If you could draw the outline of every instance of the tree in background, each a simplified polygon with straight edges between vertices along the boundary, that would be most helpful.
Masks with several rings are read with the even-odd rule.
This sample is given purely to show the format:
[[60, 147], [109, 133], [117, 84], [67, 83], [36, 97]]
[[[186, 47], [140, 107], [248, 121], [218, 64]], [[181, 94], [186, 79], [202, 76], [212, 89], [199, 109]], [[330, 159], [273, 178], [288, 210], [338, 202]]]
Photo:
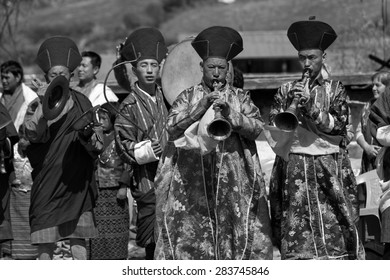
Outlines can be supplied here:
[[4, 55], [13, 58], [18, 58], [18, 48], [15, 37], [15, 34], [18, 28], [19, 19], [20, 15], [20, 10], [21, 2], [32, 2], [30, 1], [16, 0], [12, 1], [8, 0], [0, 0], [1, 13], [0, 38], [0, 58], [3, 58]]

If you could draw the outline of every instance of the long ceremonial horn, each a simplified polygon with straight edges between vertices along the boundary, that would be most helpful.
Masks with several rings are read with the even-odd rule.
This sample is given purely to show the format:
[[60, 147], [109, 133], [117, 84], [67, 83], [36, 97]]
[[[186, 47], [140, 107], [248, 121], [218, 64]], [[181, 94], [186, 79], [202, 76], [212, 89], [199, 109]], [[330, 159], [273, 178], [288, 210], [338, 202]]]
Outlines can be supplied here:
[[[294, 131], [298, 126], [299, 125], [299, 121], [297, 115], [297, 108], [301, 98], [295, 97], [288, 108], [283, 112], [279, 113], [275, 116], [274, 123], [275, 121], [275, 126], [281, 130], [291, 132], [289, 131]], [[305, 68], [303, 72], [302, 78], [302, 82], [305, 86], [308, 81], [310, 76], [311, 70], [307, 68]]]
[[[207, 127], [207, 131], [211, 138], [212, 138], [218, 141], [223, 141], [228, 138], [231, 134], [232, 130], [231, 124], [222, 116], [221, 112], [221, 108], [217, 107], [215, 108], [214, 109], [215, 113], [214, 118], [211, 122]], [[214, 86], [214, 91], [216, 91], [218, 87]]]
[[44, 95], [42, 102], [42, 109], [44, 117], [48, 120], [52, 120], [59, 116], [65, 106], [70, 94], [69, 91], [69, 81], [63, 76], [58, 76], [52, 80], [52, 81], [49, 85]]

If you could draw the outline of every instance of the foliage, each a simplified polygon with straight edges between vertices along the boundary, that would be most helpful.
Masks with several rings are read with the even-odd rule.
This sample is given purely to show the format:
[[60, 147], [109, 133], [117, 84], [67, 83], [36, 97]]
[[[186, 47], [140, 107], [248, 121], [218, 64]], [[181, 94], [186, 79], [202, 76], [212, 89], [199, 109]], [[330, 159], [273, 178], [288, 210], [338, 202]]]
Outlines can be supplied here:
[[316, 0], [238, 0], [228, 5], [220, 3], [216, 0], [50, 0], [0, 0], [0, 61], [12, 58], [26, 64], [33, 63], [40, 42], [48, 36], [61, 34], [72, 37], [82, 49], [89, 48], [101, 52], [112, 51], [131, 31], [140, 26], [154, 26], [160, 29], [168, 43], [175, 43], [180, 33], [195, 33], [211, 25], [223, 25], [246, 31], [263, 30], [286, 30], [291, 22], [306, 18], [310, 15], [317, 15], [318, 19], [333, 24], [338, 34], [338, 38], [328, 51], [327, 62], [335, 71], [346, 72], [364, 72], [376, 70], [380, 66], [368, 59], [368, 54], [373, 54], [386, 61], [390, 54], [388, 50], [390, 33], [387, 27], [387, 21], [381, 14], [381, 7], [387, 0]]
[[126, 28], [132, 30], [130, 29], [134, 29], [140, 26], [142, 24], [140, 24], [138, 16], [135, 13], [131, 12], [123, 15], [123, 19], [122, 19], [124, 23]]
[[68, 22], [60, 21], [54, 23], [50, 25], [44, 24], [46, 25], [40, 25], [32, 27], [27, 34], [27, 36], [31, 41], [33, 43], [41, 43], [43, 39], [52, 36], [58, 35], [67, 36], [75, 38], [79, 38], [91, 32], [94, 26], [92, 23], [88, 22], [87, 23], [83, 22], [74, 22], [71, 26]]
[[218, 2], [215, 0], [163, 0], [163, 8], [166, 13], [171, 13], [181, 9], [185, 9], [191, 7], [195, 7], [196, 5], [203, 4], [212, 4]]
[[12, 1], [8, 0], [0, 0], [1, 17], [0, 20], [0, 57], [7, 55], [13, 57], [18, 56], [18, 49], [16, 44], [15, 33], [18, 25], [18, 21], [20, 14], [20, 4], [25, 1], [19, 0]]
[[155, 3], [151, 3], [146, 6], [144, 10], [144, 14], [149, 16], [148, 17], [152, 20], [153, 23], [151, 25], [155, 27], [158, 27], [165, 19], [165, 12], [161, 3], [159, 2]]

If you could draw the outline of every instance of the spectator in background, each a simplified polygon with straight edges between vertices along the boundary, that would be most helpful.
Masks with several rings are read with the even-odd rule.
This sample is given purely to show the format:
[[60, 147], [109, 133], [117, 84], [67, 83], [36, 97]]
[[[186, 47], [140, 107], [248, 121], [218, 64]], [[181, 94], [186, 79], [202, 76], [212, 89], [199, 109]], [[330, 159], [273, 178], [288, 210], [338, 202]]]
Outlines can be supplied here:
[[3, 88], [3, 92], [0, 96], [0, 101], [7, 109], [10, 114], [15, 126], [18, 131], [21, 124], [23, 123], [25, 114], [29, 103], [37, 97], [37, 95], [34, 91], [24, 84], [24, 76], [23, 69], [19, 63], [15, 61], [10, 60], [1, 64], [0, 68], [1, 74], [1, 80]]
[[[12, 229], [14, 236], [13, 240], [4, 244], [3, 249], [3, 253], [7, 254], [14, 259], [36, 259], [37, 255], [37, 250], [36, 246], [31, 245], [30, 236], [30, 230], [28, 214], [30, 203], [30, 198], [32, 182], [31, 173], [32, 168], [28, 159], [22, 151], [22, 144], [17, 143], [14, 147], [14, 159], [15, 177], [11, 183], [10, 210]], [[22, 82], [24, 78], [23, 69], [18, 62], [11, 60], [3, 63], [0, 67], [1, 75], [1, 79], [4, 91], [1, 97], [1, 101], [5, 106], [10, 114], [16, 129], [19, 133], [19, 128], [23, 122], [27, 111], [28, 106], [33, 100], [37, 98], [37, 94]]]
[[[96, 76], [100, 69], [102, 61], [100, 55], [92, 51], [85, 51], [81, 53], [82, 60], [78, 68], [78, 73], [79, 83], [74, 89], [84, 94], [91, 102], [93, 106], [100, 105], [106, 103], [107, 101], [104, 95], [104, 84], [97, 81]], [[106, 95], [109, 102], [117, 102], [118, 98], [115, 94], [110, 88], [106, 86]]]
[[371, 122], [369, 122], [369, 116], [371, 107], [373, 103], [377, 100], [380, 95], [384, 93], [386, 89], [390, 86], [390, 72], [385, 71], [375, 73], [372, 77], [372, 88], [373, 98], [368, 102], [364, 106], [362, 110], [361, 116], [361, 120], [358, 125], [356, 131], [356, 140], [359, 145], [363, 150], [362, 158], [361, 163], [361, 169], [360, 174], [376, 169], [376, 158], [381, 147], [381, 145], [377, 142], [376, 138], [372, 137], [371, 132]]
[[383, 147], [377, 155], [377, 168], [376, 166], [377, 173], [380, 179], [380, 185], [382, 192], [379, 203], [379, 209], [381, 216], [381, 241], [385, 244], [384, 248], [383, 259], [390, 260], [390, 147], [390, 135], [389, 131], [390, 125], [390, 88], [387, 87], [383, 93], [378, 97], [376, 101], [372, 104], [369, 116], [369, 121], [371, 129], [371, 136]]
[[2, 249], [2, 243], [13, 239], [13, 233], [12, 233], [9, 207], [10, 193], [10, 186], [9, 182], [14, 170], [12, 161], [13, 157], [13, 146], [18, 140], [18, 135], [15, 128], [11, 118], [6, 108], [0, 103], [0, 253]]

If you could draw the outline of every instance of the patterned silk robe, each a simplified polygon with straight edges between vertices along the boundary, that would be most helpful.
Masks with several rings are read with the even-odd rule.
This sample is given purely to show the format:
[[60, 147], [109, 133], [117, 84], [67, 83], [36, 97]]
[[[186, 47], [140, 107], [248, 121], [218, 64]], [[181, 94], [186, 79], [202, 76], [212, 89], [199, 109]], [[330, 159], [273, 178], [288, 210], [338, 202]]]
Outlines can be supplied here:
[[[166, 119], [168, 114], [160, 87], [156, 87], [156, 99], [155, 101], [135, 84], [134, 88], [124, 100], [120, 106], [120, 110], [123, 115], [118, 115], [115, 122], [115, 132], [117, 151], [122, 160], [126, 163], [132, 176], [131, 190], [134, 198], [137, 202], [138, 211], [137, 226], [137, 245], [144, 246], [154, 242], [153, 230], [155, 217], [154, 213], [155, 207], [155, 199], [153, 183], [159, 161], [142, 164], [138, 164], [134, 152], [135, 145], [140, 142], [148, 140], [147, 134], [154, 139], [159, 140], [162, 150], [166, 144], [168, 137], [165, 129]], [[142, 131], [129, 121], [128, 118], [142, 129]]]
[[231, 110], [229, 120], [232, 125], [232, 132], [229, 138], [220, 142], [214, 151], [202, 156], [198, 149], [176, 148], [172, 142], [182, 136], [186, 128], [201, 118], [207, 109], [202, 107], [200, 100], [211, 91], [203, 83], [182, 92], [172, 106], [168, 119], [168, 129], [170, 140], [163, 154], [155, 180], [156, 196], [157, 243], [156, 241], [155, 259], [272, 259], [272, 250], [269, 214], [268, 210], [265, 186], [254, 140], [258, 137], [264, 127], [259, 110], [252, 102], [248, 92], [227, 85], [221, 89], [221, 96], [229, 103]]
[[[270, 184], [271, 217], [274, 237], [281, 251], [281, 259], [355, 259], [365, 256], [360, 245], [355, 224], [356, 215], [350, 197], [351, 189], [356, 189], [356, 185], [350, 165], [345, 163], [338, 147], [345, 136], [346, 126], [348, 122], [348, 108], [345, 89], [340, 82], [320, 78], [315, 80], [310, 88], [310, 98], [313, 103], [309, 113], [302, 110], [297, 113], [301, 123], [295, 133], [294, 146], [291, 148], [288, 161], [284, 161], [280, 156], [276, 157], [271, 177]], [[270, 114], [270, 122], [272, 123], [276, 114], [287, 109], [291, 102], [289, 93], [296, 81], [283, 84], [276, 93]], [[315, 141], [313, 135], [318, 135]]]

